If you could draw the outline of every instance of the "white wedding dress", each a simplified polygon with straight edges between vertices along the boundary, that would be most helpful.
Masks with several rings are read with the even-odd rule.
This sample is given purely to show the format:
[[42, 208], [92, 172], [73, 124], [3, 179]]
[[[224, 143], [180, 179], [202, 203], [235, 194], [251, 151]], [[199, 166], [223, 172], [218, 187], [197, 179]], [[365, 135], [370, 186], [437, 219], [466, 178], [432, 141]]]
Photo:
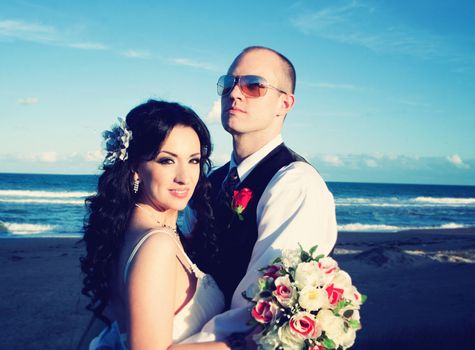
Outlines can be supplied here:
[[[174, 240], [178, 247], [182, 257], [187, 261], [180, 261], [193, 272], [197, 279], [197, 283], [195, 292], [191, 300], [174, 316], [173, 323], [173, 334], [172, 339], [173, 343], [177, 343], [200, 331], [206, 322], [216, 315], [222, 312], [224, 308], [224, 296], [211, 275], [205, 274], [193, 263], [176, 240], [173, 233], [165, 228], [151, 230], [136, 244], [129, 257], [124, 270], [124, 281], [127, 281], [128, 271], [129, 267], [141, 245], [153, 234], [164, 233], [168, 235]], [[89, 350], [94, 350], [100, 347], [109, 347], [113, 349], [127, 350], [127, 333], [120, 333], [118, 322], [113, 322], [111, 326], [105, 329], [95, 338], [91, 342], [89, 346]], [[178, 259], [182, 260], [178, 255]]]

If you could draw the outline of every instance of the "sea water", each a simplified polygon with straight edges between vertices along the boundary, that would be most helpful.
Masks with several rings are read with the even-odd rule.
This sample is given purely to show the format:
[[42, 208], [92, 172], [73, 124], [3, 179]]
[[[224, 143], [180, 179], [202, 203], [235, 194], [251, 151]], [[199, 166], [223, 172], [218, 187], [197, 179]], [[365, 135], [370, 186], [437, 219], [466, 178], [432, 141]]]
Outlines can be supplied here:
[[[454, 186], [364, 183], [328, 182], [328, 186], [335, 198], [338, 227], [340, 231], [371, 231], [392, 232], [409, 229], [429, 229], [475, 227], [475, 186]], [[97, 184], [97, 175], [50, 175], [28, 174], [0, 174], [0, 237], [66, 237], [81, 237], [83, 224], [86, 213], [84, 201], [87, 196], [94, 194]]]

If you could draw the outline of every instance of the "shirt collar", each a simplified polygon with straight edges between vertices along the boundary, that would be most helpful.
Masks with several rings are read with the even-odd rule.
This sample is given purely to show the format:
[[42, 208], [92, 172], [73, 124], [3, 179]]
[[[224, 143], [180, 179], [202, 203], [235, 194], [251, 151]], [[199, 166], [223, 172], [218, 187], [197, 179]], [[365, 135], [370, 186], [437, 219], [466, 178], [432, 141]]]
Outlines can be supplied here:
[[283, 142], [281, 134], [279, 134], [273, 139], [265, 145], [260, 149], [246, 158], [237, 166], [234, 155], [234, 151], [231, 155], [229, 170], [233, 168], [233, 167], [237, 167], [237, 171], [241, 182], [245, 179], [258, 163], [265, 157], [275, 148]]

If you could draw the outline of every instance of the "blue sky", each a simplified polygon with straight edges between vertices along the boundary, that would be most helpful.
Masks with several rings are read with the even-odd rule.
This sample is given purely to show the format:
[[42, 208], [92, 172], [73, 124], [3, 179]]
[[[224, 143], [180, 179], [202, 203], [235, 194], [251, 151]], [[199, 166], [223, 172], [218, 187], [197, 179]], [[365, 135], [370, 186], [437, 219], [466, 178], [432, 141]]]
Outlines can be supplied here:
[[475, 184], [475, 11], [474, 1], [428, 1], [414, 0], [392, 1], [243, 1], [236, 2], [214, 1], [10, 1], [0, 2], [0, 122], [2, 133], [0, 153], [0, 172], [17, 172], [83, 174], [97, 173], [101, 160], [101, 133], [133, 107], [149, 98], [175, 100], [194, 108], [206, 121], [213, 135], [215, 164], [224, 163], [231, 150], [230, 136], [221, 129], [219, 121], [219, 105], [215, 87], [217, 78], [226, 71], [233, 58], [246, 46], [263, 45], [277, 49], [293, 61], [297, 70], [296, 106], [287, 118], [283, 135], [286, 143], [314, 164], [327, 181], [347, 181], [450, 184]]

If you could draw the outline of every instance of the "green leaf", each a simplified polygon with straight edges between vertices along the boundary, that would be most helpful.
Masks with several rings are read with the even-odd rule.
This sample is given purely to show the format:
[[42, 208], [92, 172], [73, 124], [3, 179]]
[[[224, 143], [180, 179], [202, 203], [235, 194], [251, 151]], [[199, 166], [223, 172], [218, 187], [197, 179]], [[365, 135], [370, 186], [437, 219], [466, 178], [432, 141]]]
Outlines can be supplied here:
[[336, 347], [336, 345], [334, 341], [328, 338], [325, 338], [322, 342], [323, 346], [327, 349], [335, 349]]
[[351, 318], [354, 312], [354, 310], [352, 309], [347, 309], [349, 310], [345, 310], [343, 313], [343, 317], [347, 318], [347, 319]]
[[367, 299], [367, 295], [361, 294], [361, 304], [365, 303]]
[[267, 282], [266, 279], [262, 278], [258, 279], [258, 287], [260, 291], [261, 289], [261, 291], [266, 289]]
[[301, 258], [302, 262], [307, 262], [311, 261], [311, 256], [306, 252], [302, 250], [301, 254]]
[[359, 321], [357, 320], [350, 320], [349, 322], [348, 320], [348, 325], [349, 323], [350, 327], [356, 330], [360, 329], [361, 327], [361, 325]]
[[343, 300], [340, 300], [337, 305], [333, 311], [333, 312], [335, 315], [339, 315], [339, 311], [347, 306], [351, 304], [351, 302]]
[[242, 294], [242, 297], [248, 301], [252, 301], [253, 300], [252, 298], [247, 296], [246, 291], [244, 291], [240, 294]]
[[319, 255], [314, 258], [313, 259], [318, 262], [318, 261], [326, 255], [323, 254], [321, 254]]
[[272, 265], [275, 264], [280, 263], [282, 262], [282, 258], [280, 256], [276, 258], [272, 261]]
[[266, 282], [266, 289], [272, 290], [276, 289], [275, 288], [274, 280], [272, 279], [267, 279]]
[[267, 299], [271, 297], [272, 295], [272, 293], [270, 291], [266, 290], [264, 291], [262, 291], [259, 295], [261, 299]]
[[313, 255], [316, 250], [318, 246], [319, 245], [314, 245], [316, 246], [311, 247], [309, 251], [309, 253], [312, 257]]

